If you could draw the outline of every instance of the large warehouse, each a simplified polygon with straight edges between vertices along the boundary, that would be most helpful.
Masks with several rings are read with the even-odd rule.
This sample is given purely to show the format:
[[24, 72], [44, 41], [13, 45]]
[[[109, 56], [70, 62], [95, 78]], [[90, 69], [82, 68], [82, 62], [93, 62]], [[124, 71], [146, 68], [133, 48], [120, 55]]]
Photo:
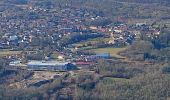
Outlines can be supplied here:
[[73, 64], [68, 62], [64, 62], [52, 61], [29, 61], [27, 65], [29, 70], [43, 70], [56, 71], [60, 71], [75, 70], [76, 68], [77, 67]]

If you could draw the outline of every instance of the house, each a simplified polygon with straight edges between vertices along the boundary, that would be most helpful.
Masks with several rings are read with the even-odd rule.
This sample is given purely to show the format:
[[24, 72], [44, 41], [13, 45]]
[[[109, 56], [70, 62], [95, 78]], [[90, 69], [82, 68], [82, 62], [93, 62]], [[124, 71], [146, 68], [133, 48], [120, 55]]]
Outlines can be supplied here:
[[123, 31], [119, 29], [115, 29], [114, 32], [118, 33], [122, 33]]
[[88, 27], [92, 30], [97, 30], [97, 27], [93, 26]]
[[21, 64], [21, 61], [19, 60], [15, 60], [17, 61], [13, 61], [8, 64], [11, 66], [16, 66]]
[[13, 41], [18, 40], [18, 36], [14, 35], [15, 36], [10, 36], [9, 39], [9, 41]]
[[146, 25], [145, 21], [144, 23], [136, 23], [136, 26], [141, 26]]

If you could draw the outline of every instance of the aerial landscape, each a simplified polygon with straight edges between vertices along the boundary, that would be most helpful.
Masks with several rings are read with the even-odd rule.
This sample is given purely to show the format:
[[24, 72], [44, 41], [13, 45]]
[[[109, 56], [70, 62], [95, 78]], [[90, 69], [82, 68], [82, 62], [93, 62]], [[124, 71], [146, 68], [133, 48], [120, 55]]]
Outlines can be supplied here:
[[170, 0], [0, 0], [0, 100], [170, 100]]

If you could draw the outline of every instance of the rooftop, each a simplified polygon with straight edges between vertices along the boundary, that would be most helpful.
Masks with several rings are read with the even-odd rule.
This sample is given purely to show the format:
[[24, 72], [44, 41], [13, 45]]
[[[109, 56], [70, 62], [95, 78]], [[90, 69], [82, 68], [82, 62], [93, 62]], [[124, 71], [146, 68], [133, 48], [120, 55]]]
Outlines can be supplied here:
[[65, 65], [69, 63], [70, 62], [66, 62], [52, 61], [39, 61], [33, 60], [31, 61], [30, 61], [26, 64], [29, 65], [34, 65], [47, 66], [52, 65], [50, 66], [61, 65]]

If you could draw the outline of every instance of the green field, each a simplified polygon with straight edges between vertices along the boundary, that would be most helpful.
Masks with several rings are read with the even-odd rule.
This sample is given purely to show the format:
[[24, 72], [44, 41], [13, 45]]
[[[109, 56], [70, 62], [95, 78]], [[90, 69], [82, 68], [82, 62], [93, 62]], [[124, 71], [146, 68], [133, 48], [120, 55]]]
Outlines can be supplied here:
[[111, 53], [109, 54], [113, 57], [120, 58], [125, 58], [125, 57], [120, 56], [118, 53], [125, 50], [126, 48], [127, 47], [123, 48], [102, 48], [92, 49], [89, 51], [95, 52], [96, 54], [107, 53]]
[[79, 42], [72, 45], [79, 46], [81, 46], [89, 44], [89, 43], [94, 44], [95, 44], [102, 41], [103, 42], [107, 42], [111, 39], [110, 38], [106, 38], [100, 37], [102, 38], [97, 38], [91, 39], [84, 41]]

